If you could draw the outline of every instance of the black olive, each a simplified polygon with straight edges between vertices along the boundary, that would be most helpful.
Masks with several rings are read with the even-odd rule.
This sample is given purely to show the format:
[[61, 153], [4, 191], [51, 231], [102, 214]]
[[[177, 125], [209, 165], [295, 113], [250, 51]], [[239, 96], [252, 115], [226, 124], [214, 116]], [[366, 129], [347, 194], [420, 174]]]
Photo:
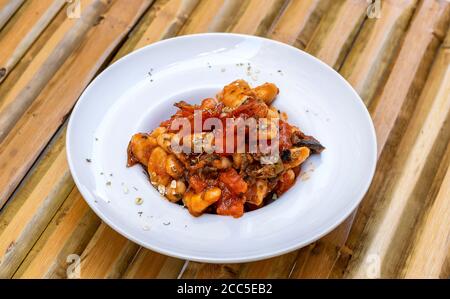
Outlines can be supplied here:
[[287, 162], [291, 161], [291, 154], [290, 150], [286, 149], [281, 151], [281, 158], [283, 162]]

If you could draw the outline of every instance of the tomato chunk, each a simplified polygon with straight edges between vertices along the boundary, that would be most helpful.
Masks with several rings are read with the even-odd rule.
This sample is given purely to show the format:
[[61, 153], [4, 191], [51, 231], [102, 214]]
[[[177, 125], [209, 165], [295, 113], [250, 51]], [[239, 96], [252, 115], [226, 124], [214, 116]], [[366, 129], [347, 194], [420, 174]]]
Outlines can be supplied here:
[[235, 218], [238, 218], [242, 216], [244, 212], [244, 204], [245, 200], [242, 198], [237, 196], [231, 192], [226, 188], [222, 188], [222, 195], [220, 199], [216, 203], [216, 212], [218, 215], [231, 216]]
[[280, 120], [279, 127], [279, 147], [280, 151], [291, 148], [292, 146], [291, 138], [292, 132], [292, 128], [287, 122], [281, 121]]
[[290, 188], [291, 188], [295, 181], [295, 174], [293, 170], [291, 169], [289, 169], [289, 170], [282, 174], [282, 175], [279, 181], [278, 182], [276, 189], [277, 196], [280, 196]]
[[205, 181], [201, 179], [198, 175], [194, 175], [189, 178], [189, 183], [192, 188], [196, 193], [200, 193], [201, 192], [205, 189], [207, 185]]
[[226, 171], [221, 173], [219, 177], [219, 180], [225, 184], [231, 192], [232, 192], [237, 195], [242, 194], [246, 192], [248, 187], [246, 182], [243, 179], [236, 171], [234, 168], [230, 168]]

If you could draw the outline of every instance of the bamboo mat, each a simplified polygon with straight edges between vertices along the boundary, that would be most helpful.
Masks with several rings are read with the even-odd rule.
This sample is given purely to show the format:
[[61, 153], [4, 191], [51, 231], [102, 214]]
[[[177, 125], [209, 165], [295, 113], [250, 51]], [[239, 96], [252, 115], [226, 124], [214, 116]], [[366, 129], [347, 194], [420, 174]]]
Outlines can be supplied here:
[[[74, 273], [87, 278], [254, 278], [369, 277], [450, 277], [450, 129], [449, 125], [450, 97], [450, 2], [443, 0], [383, 0], [370, 4], [364, 0], [82, 0], [0, 0], [0, 278], [72, 277], [74, 265], [81, 271]], [[240, 264], [204, 264], [167, 257], [140, 247], [111, 230], [89, 209], [74, 184], [68, 168], [65, 151], [65, 135], [67, 119], [81, 92], [100, 71], [117, 59], [138, 48], [172, 36], [213, 31], [234, 32], [265, 36], [300, 48], [319, 58], [341, 73], [361, 95], [371, 114], [377, 131], [379, 162], [372, 185], [357, 211], [335, 230], [315, 243], [294, 252], [266, 260]]]

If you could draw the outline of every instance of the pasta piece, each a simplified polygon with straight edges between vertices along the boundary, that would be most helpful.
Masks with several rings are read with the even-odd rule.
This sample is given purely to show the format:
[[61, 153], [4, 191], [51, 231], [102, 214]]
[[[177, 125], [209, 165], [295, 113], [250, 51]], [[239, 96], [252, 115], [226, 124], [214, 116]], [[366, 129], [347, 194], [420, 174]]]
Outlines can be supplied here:
[[220, 157], [222, 158], [213, 161], [212, 166], [218, 169], [226, 169], [231, 167], [232, 165], [232, 163], [228, 158], [224, 157]]
[[166, 186], [170, 182], [171, 178], [167, 173], [165, 169], [165, 163], [168, 155], [162, 148], [158, 146], [152, 152], [149, 159], [148, 164], [148, 171], [150, 178], [152, 184], [159, 186]]
[[213, 187], [203, 192], [199, 193], [195, 193], [191, 191], [186, 192], [183, 198], [183, 201], [190, 213], [194, 216], [200, 216], [204, 211], [208, 207], [219, 200], [221, 196], [221, 189], [217, 187]]
[[269, 190], [267, 181], [265, 180], [256, 180], [256, 182], [249, 187], [247, 192], [245, 196], [246, 198], [246, 202], [248, 202], [257, 206], [263, 205], [262, 204], [264, 199], [268, 193]]
[[217, 104], [217, 100], [213, 98], [206, 98], [208, 99], [204, 99], [201, 104], [200, 109], [205, 110], [210, 110], [215, 109], [215, 108]]
[[293, 170], [291, 168], [284, 173], [282, 174], [280, 179], [276, 188], [276, 192], [277, 196], [280, 196], [290, 188], [294, 184], [295, 180], [295, 174]]
[[128, 161], [127, 166], [131, 166], [137, 163], [140, 163], [147, 166], [150, 155], [152, 151], [157, 145], [156, 139], [144, 133], [139, 133], [132, 136], [131, 140], [128, 146]]
[[150, 136], [156, 138], [160, 135], [167, 132], [167, 128], [163, 127], [159, 127], [155, 129], [150, 133]]
[[171, 151], [171, 143], [172, 137], [175, 135], [172, 133], [162, 133], [158, 135], [157, 140], [158, 145], [162, 148], [167, 152], [170, 153]]
[[246, 81], [242, 80], [237, 80], [225, 86], [221, 92], [217, 96], [218, 100], [224, 103], [228, 107], [235, 108], [239, 106], [248, 98], [253, 95], [250, 87]]
[[256, 95], [257, 99], [263, 100], [266, 104], [270, 105], [279, 93], [279, 90], [275, 84], [271, 83], [266, 83], [264, 84], [259, 86], [253, 89], [253, 90]]
[[173, 180], [172, 181], [168, 186], [166, 189], [166, 197], [172, 202], [177, 202], [182, 199], [184, 194], [186, 190], [186, 186], [184, 182], [180, 180], [177, 181]]
[[165, 169], [168, 174], [172, 177], [176, 179], [180, 178], [183, 174], [184, 172], [184, 168], [181, 162], [172, 154], [171, 154], [167, 156], [165, 163]]
[[283, 163], [283, 164], [286, 169], [292, 168], [298, 166], [302, 163], [309, 157], [310, 153], [310, 152], [309, 148], [305, 147], [294, 147], [289, 150], [289, 157], [288, 162]]
[[240, 169], [243, 164], [243, 161], [245, 157], [245, 154], [239, 153], [234, 153], [232, 157], [233, 159], [233, 167], [237, 169]]
[[280, 115], [278, 111], [275, 107], [271, 106], [270, 106], [268, 111], [267, 114], [267, 118], [269, 119], [276, 118], [280, 118]]

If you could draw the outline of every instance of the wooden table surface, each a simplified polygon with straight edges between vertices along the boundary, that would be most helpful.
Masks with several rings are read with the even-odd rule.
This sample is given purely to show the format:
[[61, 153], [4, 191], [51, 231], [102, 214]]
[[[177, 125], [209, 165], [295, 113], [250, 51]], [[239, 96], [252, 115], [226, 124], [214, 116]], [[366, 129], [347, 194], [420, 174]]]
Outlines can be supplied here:
[[[204, 278], [407, 277], [449, 277], [450, 273], [450, 121], [450, 31], [450, 2], [445, 0], [377, 0], [372, 5], [365, 0], [83, 0], [0, 0], [0, 278], [72, 277], [99, 278]], [[373, 184], [356, 212], [333, 232], [305, 248], [272, 259], [242, 264], [205, 264], [168, 257], [140, 247], [109, 228], [88, 207], [73, 182], [66, 162], [65, 137], [67, 119], [81, 92], [98, 73], [115, 60], [138, 48], [172, 36], [209, 31], [236, 32], [264, 36], [293, 45], [314, 55], [341, 73], [359, 93], [370, 111], [377, 131], [379, 159]]]

